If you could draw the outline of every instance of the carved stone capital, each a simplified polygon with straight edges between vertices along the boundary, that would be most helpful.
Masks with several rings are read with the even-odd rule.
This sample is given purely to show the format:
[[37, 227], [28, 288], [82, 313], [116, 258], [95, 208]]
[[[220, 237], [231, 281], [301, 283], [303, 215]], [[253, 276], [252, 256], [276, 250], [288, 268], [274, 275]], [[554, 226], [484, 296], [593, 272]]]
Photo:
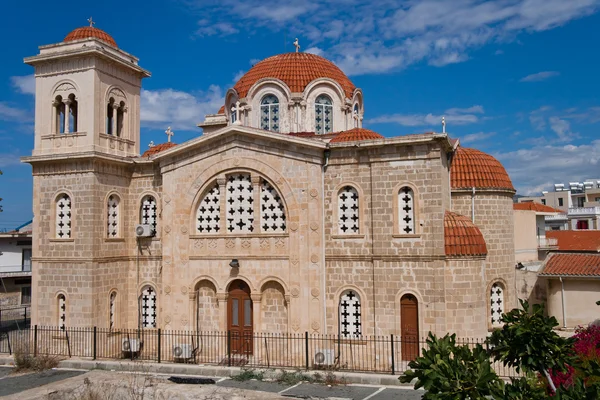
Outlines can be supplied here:
[[251, 293], [250, 296], [252, 301], [255, 302], [261, 302], [262, 300], [262, 293]]

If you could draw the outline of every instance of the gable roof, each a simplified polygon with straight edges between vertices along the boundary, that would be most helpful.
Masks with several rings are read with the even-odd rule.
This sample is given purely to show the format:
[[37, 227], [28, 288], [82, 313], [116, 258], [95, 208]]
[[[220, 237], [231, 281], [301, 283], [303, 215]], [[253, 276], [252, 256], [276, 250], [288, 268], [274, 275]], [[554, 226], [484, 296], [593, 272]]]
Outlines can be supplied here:
[[513, 210], [521, 210], [534, 211], [538, 213], [557, 213], [564, 214], [564, 211], [557, 209], [551, 207], [540, 203], [534, 202], [524, 202], [520, 203], [513, 203]]
[[549, 255], [551, 256], [547, 259], [543, 268], [538, 275], [549, 277], [555, 276], [586, 277], [600, 277], [600, 254], [572, 254], [556, 253]]
[[159, 144], [152, 147], [145, 151], [141, 156], [142, 157], [149, 157], [176, 146], [178, 144], [171, 142], [164, 142], [166, 143]]
[[577, 251], [600, 252], [600, 231], [596, 230], [580, 230], [576, 231], [568, 230], [562, 231], [549, 231], [545, 232], [546, 238], [555, 238], [558, 242], [558, 251]]

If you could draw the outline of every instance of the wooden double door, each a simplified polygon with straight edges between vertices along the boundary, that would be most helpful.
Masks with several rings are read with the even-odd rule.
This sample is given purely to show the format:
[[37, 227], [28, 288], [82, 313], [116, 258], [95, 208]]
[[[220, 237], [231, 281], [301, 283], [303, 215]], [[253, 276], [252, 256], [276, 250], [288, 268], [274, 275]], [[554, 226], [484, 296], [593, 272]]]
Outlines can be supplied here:
[[250, 287], [243, 281], [237, 280], [232, 282], [229, 288], [227, 308], [228, 329], [231, 336], [231, 350], [232, 354], [240, 354], [251, 355], [253, 351], [253, 306], [250, 294]]
[[419, 338], [418, 311], [418, 302], [415, 296], [410, 294], [408, 294], [401, 297], [401, 354], [402, 360], [410, 361], [419, 356], [419, 347], [420, 349]]

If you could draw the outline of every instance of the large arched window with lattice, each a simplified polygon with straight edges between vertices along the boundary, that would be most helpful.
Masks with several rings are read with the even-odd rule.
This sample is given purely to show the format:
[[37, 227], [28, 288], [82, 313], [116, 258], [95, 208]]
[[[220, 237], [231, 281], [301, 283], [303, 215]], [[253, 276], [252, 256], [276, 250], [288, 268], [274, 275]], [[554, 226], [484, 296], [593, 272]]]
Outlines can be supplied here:
[[260, 112], [260, 125], [262, 129], [279, 132], [280, 126], [280, 115], [279, 100], [275, 95], [269, 94], [264, 97], [261, 101]]
[[339, 335], [346, 338], [352, 338], [362, 336], [362, 319], [360, 297], [354, 290], [346, 290], [341, 296], [339, 302]]
[[157, 230], [157, 203], [155, 197], [151, 195], [147, 195], [142, 199], [140, 211], [140, 224], [146, 225], [150, 226], [152, 236], [156, 236]]
[[155, 290], [149, 284], [142, 289], [140, 301], [140, 316], [141, 324], [142, 328], [156, 328], [157, 324], [157, 296]]
[[71, 228], [72, 214], [72, 204], [70, 196], [64, 193], [62, 193], [57, 197], [55, 205], [55, 220], [56, 224], [55, 231], [55, 237], [58, 239], [70, 239], [72, 234]]
[[489, 295], [490, 307], [490, 312], [491, 322], [492, 326], [499, 326], [502, 324], [501, 321], [502, 314], [504, 313], [505, 307], [505, 293], [504, 286], [499, 282], [495, 282], [491, 287]]
[[196, 227], [197, 233], [203, 234], [218, 233], [220, 230], [220, 201], [221, 193], [218, 184], [215, 182], [207, 191], [202, 198], [198, 206], [196, 213]]
[[315, 103], [315, 132], [318, 134], [322, 134], [329, 133], [333, 131], [333, 104], [331, 98], [325, 95], [321, 95], [316, 98]]
[[254, 197], [252, 181], [250, 173], [236, 173], [228, 176], [226, 186], [226, 208], [227, 230], [230, 233], [252, 233], [254, 230]]
[[260, 183], [261, 185], [261, 216], [260, 220], [261, 232], [266, 233], [281, 233], [286, 231], [286, 217], [283, 202], [280, 196], [274, 187], [269, 182], [262, 178], [261, 179]]
[[355, 234], [360, 234], [359, 219], [359, 195], [357, 189], [351, 186], [344, 186], [338, 193], [338, 208], [337, 212], [338, 216], [338, 233], [342, 235]]

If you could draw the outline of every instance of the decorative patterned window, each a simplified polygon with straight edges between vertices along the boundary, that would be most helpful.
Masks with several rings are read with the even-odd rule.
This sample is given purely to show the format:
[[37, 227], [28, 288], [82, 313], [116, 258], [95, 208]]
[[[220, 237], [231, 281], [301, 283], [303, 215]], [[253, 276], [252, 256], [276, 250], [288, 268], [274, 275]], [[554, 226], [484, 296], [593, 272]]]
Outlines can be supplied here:
[[142, 328], [156, 328], [157, 324], [156, 320], [157, 316], [157, 302], [156, 293], [151, 286], [146, 286], [142, 289], [141, 298], [141, 316]]
[[340, 323], [339, 330], [341, 336], [347, 338], [358, 337], [362, 335], [361, 314], [361, 305], [359, 296], [354, 291], [350, 290], [341, 295], [339, 306], [339, 319]]
[[339, 234], [359, 234], [359, 198], [357, 190], [351, 186], [346, 186], [338, 193], [338, 230]]
[[227, 229], [229, 233], [251, 233], [254, 229], [253, 224], [254, 220], [253, 205], [253, 189], [250, 174], [244, 173], [230, 175], [227, 180], [226, 189], [226, 203]]
[[231, 124], [234, 124], [237, 120], [237, 109], [235, 103], [230, 109], [230, 118]]
[[56, 202], [56, 238], [61, 239], [67, 239], [71, 238], [71, 201], [70, 197], [66, 194], [60, 194]]
[[204, 195], [198, 207], [196, 215], [196, 225], [198, 233], [218, 233], [220, 230], [220, 193], [218, 185], [215, 183], [213, 187]]
[[57, 298], [58, 314], [58, 326], [60, 330], [65, 330], [66, 328], [66, 316], [67, 312], [66, 307], [66, 298], [64, 294], [59, 294]]
[[409, 235], [415, 233], [414, 191], [408, 187], [402, 187], [398, 194], [398, 213], [399, 233], [402, 235]]
[[315, 105], [315, 132], [318, 134], [322, 134], [329, 133], [333, 131], [333, 107], [331, 98], [325, 95], [321, 95], [316, 98]]
[[501, 317], [504, 312], [504, 290], [503, 286], [499, 283], [494, 283], [491, 288], [490, 295], [490, 301], [491, 309], [490, 307], [491, 315], [491, 321], [493, 326], [497, 326], [501, 324]]
[[270, 183], [263, 179], [261, 179], [261, 217], [260, 222], [261, 228], [264, 233], [268, 232], [281, 233], [286, 231], [286, 218], [284, 206], [281, 198], [274, 187]]
[[120, 231], [120, 198], [116, 195], [113, 194], [109, 196], [107, 203], [107, 238], [115, 238], [119, 237]]
[[116, 299], [117, 295], [116, 291], [114, 291], [110, 293], [109, 302], [109, 329], [112, 331], [115, 326], [116, 322]]
[[262, 99], [260, 108], [261, 114], [260, 120], [261, 122], [261, 129], [279, 132], [280, 115], [279, 114], [279, 101], [277, 97], [273, 95], [267, 95]]
[[152, 236], [155, 236], [157, 232], [157, 206], [156, 199], [150, 195], [146, 195], [142, 200], [140, 218], [140, 223], [146, 225], [151, 225], [151, 230]]

